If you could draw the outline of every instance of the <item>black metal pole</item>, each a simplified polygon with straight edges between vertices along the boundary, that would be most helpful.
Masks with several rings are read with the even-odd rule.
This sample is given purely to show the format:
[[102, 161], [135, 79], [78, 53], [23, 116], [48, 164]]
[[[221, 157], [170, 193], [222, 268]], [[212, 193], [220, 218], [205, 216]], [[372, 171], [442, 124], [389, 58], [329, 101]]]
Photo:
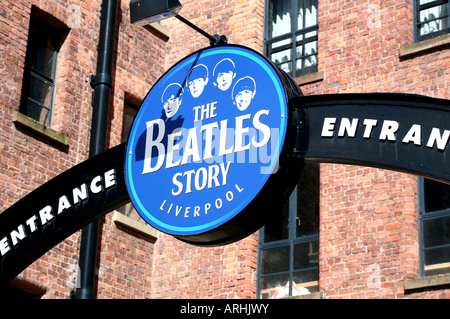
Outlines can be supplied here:
[[183, 17], [177, 14], [175, 17], [176, 18], [187, 25], [188, 26], [198, 32], [204, 36], [209, 39], [211, 47], [212, 46], [214, 46], [227, 44], [227, 40], [226, 36], [222, 35], [220, 36], [216, 34], [212, 36]]
[[[94, 89], [93, 104], [93, 111], [91, 129], [89, 156], [92, 157], [105, 151], [107, 124], [110, 97], [110, 93], [112, 86], [112, 68], [114, 51], [115, 31], [117, 15], [118, 0], [103, 0], [101, 8], [100, 33], [98, 45], [97, 72], [96, 76], [91, 76], [91, 85]], [[73, 297], [76, 299], [94, 299], [94, 293], [95, 272], [96, 264], [98, 225], [98, 221], [96, 220], [82, 229], [79, 262], [79, 281], [77, 285], [77, 289]]]

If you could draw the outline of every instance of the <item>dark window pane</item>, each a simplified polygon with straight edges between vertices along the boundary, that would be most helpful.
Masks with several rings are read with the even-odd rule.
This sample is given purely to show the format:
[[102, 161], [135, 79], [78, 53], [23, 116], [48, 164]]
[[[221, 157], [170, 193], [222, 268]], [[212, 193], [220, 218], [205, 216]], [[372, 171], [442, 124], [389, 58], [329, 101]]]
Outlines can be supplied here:
[[445, 209], [450, 208], [450, 185], [443, 184], [438, 182], [427, 179], [424, 179], [424, 208], [426, 213]]
[[55, 58], [56, 58], [56, 48], [52, 43], [47, 35], [43, 34], [38, 34], [34, 40], [32, 40], [32, 48], [33, 52], [32, 63], [31, 68], [32, 66], [33, 71], [37, 72], [42, 75], [49, 79], [53, 78]]
[[289, 200], [283, 206], [279, 215], [275, 216], [268, 222], [264, 228], [265, 232], [264, 233], [264, 242], [266, 243], [288, 239], [289, 233]]
[[294, 246], [294, 270], [296, 270], [314, 267], [318, 267], [318, 252], [319, 244], [317, 240], [313, 242], [298, 244]]
[[320, 177], [319, 164], [310, 164], [305, 166], [297, 186], [297, 218], [295, 226], [296, 232], [296, 237], [318, 234], [319, 228], [319, 189]]
[[43, 80], [36, 78], [32, 75], [30, 78], [29, 93], [29, 98], [35, 102], [39, 103], [47, 108], [51, 108], [52, 98], [53, 85], [43, 81]]
[[48, 125], [50, 114], [49, 110], [45, 108], [40, 104], [36, 103], [31, 100], [28, 100], [27, 107], [27, 116], [37, 121], [46, 125]]
[[447, 263], [450, 261], [450, 247], [449, 246], [427, 250], [425, 252], [425, 265], [428, 266], [430, 265]]
[[289, 246], [280, 247], [262, 250], [261, 255], [262, 259], [261, 268], [261, 275], [263, 275], [280, 272], [289, 271]]
[[435, 246], [450, 245], [450, 216], [446, 216], [448, 217], [437, 218], [429, 220], [423, 220], [423, 227], [425, 236], [424, 241], [424, 247], [427, 248]]

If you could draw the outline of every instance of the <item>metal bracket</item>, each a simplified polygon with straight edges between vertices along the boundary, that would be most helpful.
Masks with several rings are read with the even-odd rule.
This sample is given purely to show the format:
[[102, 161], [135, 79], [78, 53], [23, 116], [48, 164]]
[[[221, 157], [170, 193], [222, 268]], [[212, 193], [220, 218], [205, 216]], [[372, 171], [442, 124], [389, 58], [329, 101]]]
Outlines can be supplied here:
[[92, 88], [93, 88], [98, 85], [102, 84], [106, 85], [111, 88], [112, 88], [112, 78], [110, 74], [104, 73], [99, 73], [95, 75], [91, 74], [90, 77], [90, 84]]

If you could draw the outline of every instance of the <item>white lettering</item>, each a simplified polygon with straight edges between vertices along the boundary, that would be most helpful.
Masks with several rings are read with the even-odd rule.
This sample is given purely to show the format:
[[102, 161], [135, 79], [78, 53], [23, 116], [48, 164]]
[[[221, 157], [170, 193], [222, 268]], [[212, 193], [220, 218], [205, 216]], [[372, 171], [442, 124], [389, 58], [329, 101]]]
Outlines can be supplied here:
[[22, 225], [20, 225], [17, 230], [13, 230], [10, 235], [13, 246], [16, 246], [19, 242], [19, 241], [24, 239], [26, 235], [25, 232], [24, 226]]
[[162, 210], [164, 210], [164, 206], [166, 202], [166, 200], [164, 200], [164, 201], [160, 207], [160, 210], [164, 211]]
[[101, 179], [102, 181], [101, 176], [97, 176], [91, 181], [90, 185], [90, 189], [92, 193], [97, 194], [101, 192], [102, 190]]
[[228, 162], [226, 168], [225, 167], [223, 162], [222, 164], [221, 162], [220, 167], [222, 174], [222, 186], [227, 184], [227, 176], [230, 168], [231, 162]]
[[222, 120], [220, 123], [220, 133], [219, 140], [220, 138], [219, 149], [219, 156], [227, 155], [232, 153], [233, 151], [233, 146], [227, 149], [226, 148], [228, 134], [232, 135], [233, 137], [233, 131], [229, 132], [228, 127], [228, 120]]
[[213, 131], [214, 128], [218, 129], [218, 124], [219, 123], [215, 122], [202, 126], [201, 128], [201, 132], [205, 130], [205, 136], [204, 138], [205, 144], [203, 152], [203, 159], [205, 160], [209, 159], [213, 157], [212, 152]]
[[173, 160], [174, 156], [174, 151], [178, 151], [180, 148], [180, 144], [175, 144], [177, 139], [181, 137], [182, 133], [181, 130], [178, 130], [173, 132], [173, 133], [168, 135], [167, 150], [166, 168], [170, 168], [175, 167], [180, 165], [182, 159], [178, 159], [174, 164]]
[[75, 204], [79, 203], [80, 199], [82, 201], [86, 200], [88, 196], [87, 192], [87, 188], [86, 184], [83, 184], [79, 187], [81, 188], [74, 188], [72, 193], [73, 195], [73, 200], [74, 204]]
[[324, 137], [333, 137], [333, 134], [334, 126], [336, 122], [336, 118], [325, 118], [324, 121], [321, 136]]
[[116, 183], [115, 177], [116, 179], [115, 171], [116, 170], [112, 169], [108, 171], [104, 174], [104, 176], [105, 182], [104, 180], [105, 185], [105, 189], [107, 189], [117, 184]]
[[176, 192], [175, 189], [172, 189], [172, 195], [177, 196], [181, 194], [183, 190], [183, 184], [176, 179], [184, 174], [180, 173], [175, 173], [172, 179], [174, 185], [178, 187], [178, 189]]
[[35, 216], [33, 216], [26, 221], [26, 223], [29, 227], [31, 231], [32, 232], [36, 231], [37, 228], [36, 223], [37, 216], [33, 215]]
[[215, 182], [214, 187], [219, 187], [220, 185], [220, 184], [217, 177], [218, 177], [219, 173], [220, 173], [219, 166], [215, 165], [213, 165], [208, 167], [208, 189], [212, 188], [213, 187], [212, 183], [213, 181]]
[[416, 124], [414, 125], [413, 125], [405, 136], [402, 142], [407, 144], [411, 142], [414, 142], [415, 145], [421, 145], [421, 126], [417, 124]]
[[217, 198], [215, 202], [215, 205], [217, 209], [220, 209], [222, 207], [223, 203], [221, 198]]
[[59, 214], [64, 210], [69, 209], [71, 206], [67, 197], [65, 196], [61, 196], [59, 199], [58, 209], [57, 214]]
[[194, 209], [194, 217], [196, 217], [201, 216], [199, 214], [200, 208], [201, 210], [200, 206], [196, 206]]
[[[150, 173], [156, 171], [160, 169], [164, 162], [164, 146], [161, 142], [165, 134], [165, 125], [163, 119], [155, 119], [157, 120], [150, 121], [146, 123], [147, 128], [144, 160], [144, 166], [142, 174]], [[154, 167], [151, 166], [152, 158], [152, 151], [155, 146], [158, 152], [157, 162]], [[158, 126], [158, 134], [156, 138], [157, 139], [153, 139], [154, 131], [154, 126]]]
[[445, 150], [446, 147], [450, 136], [450, 131], [448, 130], [444, 130], [442, 137], [440, 131], [438, 128], [433, 128], [428, 141], [427, 143], [427, 147], [432, 148], [433, 148], [436, 143], [439, 150]]
[[355, 137], [357, 127], [358, 123], [358, 119], [352, 119], [352, 121], [350, 124], [350, 120], [347, 118], [342, 118], [338, 134], [339, 137], [343, 137], [345, 135], [345, 131], [349, 137]]
[[[214, 187], [218, 187], [223, 186], [227, 184], [227, 177], [231, 166], [231, 162], [226, 163], [222, 163], [219, 165], [212, 165], [207, 168], [202, 167], [197, 170], [190, 170], [183, 173], [177, 173], [173, 175], [172, 180], [173, 183], [176, 187], [172, 189], [171, 193], [175, 196], [180, 195], [183, 191], [187, 194], [192, 192], [194, 188], [196, 191], [201, 191], [206, 188], [210, 189]], [[219, 179], [219, 175], [222, 175], [222, 179], [220, 183]], [[182, 180], [184, 177], [184, 183]]]
[[243, 145], [245, 134], [249, 134], [249, 127], [244, 127], [243, 122], [251, 118], [251, 114], [247, 114], [242, 116], [236, 117], [235, 138], [235, 152], [239, 152], [244, 151], [250, 149], [250, 141], [247, 145]]
[[377, 124], [377, 120], [371, 119], [365, 119], [363, 123], [364, 126], [366, 126], [363, 137], [367, 139], [368, 138], [370, 138], [373, 127], [375, 127]]
[[192, 191], [192, 186], [191, 188], [192, 182], [192, 175], [195, 174], [195, 170], [189, 170], [191, 171], [187, 171], [182, 175], [187, 177], [186, 180], [186, 193], [191, 193]]
[[185, 209], [184, 218], [188, 218], [189, 216], [190, 207], [186, 207]]
[[395, 121], [388, 120], [384, 120], [380, 135], [380, 140], [383, 140], [396, 141], [395, 133], [396, 133], [399, 127], [399, 123]]
[[[206, 187], [208, 180], [208, 173], [206, 169], [207, 168], [201, 167], [197, 172], [195, 175], [195, 188], [200, 191], [204, 189]], [[200, 176], [202, 177], [200, 183]]]
[[55, 217], [51, 214], [53, 210], [51, 206], [47, 206], [45, 207], [39, 211], [39, 215], [41, 223], [44, 226], [46, 223], [54, 218]]
[[256, 142], [256, 137], [253, 137], [252, 143], [254, 147], [259, 148], [265, 146], [269, 141], [271, 137], [271, 132], [270, 128], [266, 125], [261, 123], [260, 120], [261, 115], [269, 115], [270, 111], [268, 110], [261, 110], [256, 113], [254, 118], [253, 121], [253, 126], [262, 133], [264, 137], [260, 142]]
[[4, 237], [0, 242], [0, 252], [3, 257], [10, 249], [11, 249], [8, 242], [8, 238], [6, 237]]

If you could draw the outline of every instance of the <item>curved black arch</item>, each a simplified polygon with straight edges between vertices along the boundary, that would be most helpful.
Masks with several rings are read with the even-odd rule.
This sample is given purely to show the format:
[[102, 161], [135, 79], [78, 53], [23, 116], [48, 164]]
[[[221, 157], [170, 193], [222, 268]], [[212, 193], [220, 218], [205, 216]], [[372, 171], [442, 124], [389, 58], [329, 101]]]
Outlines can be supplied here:
[[[290, 162], [299, 167], [306, 161], [351, 164], [396, 170], [426, 177], [445, 183], [450, 184], [449, 150], [450, 130], [450, 101], [408, 94], [374, 93], [372, 94], [348, 94], [320, 95], [294, 98], [297, 134], [296, 139], [288, 155]], [[0, 289], [32, 263], [57, 244], [92, 221], [130, 201], [125, 185], [124, 164], [126, 145], [121, 144], [72, 168], [41, 186], [0, 214]], [[84, 198], [78, 197], [77, 203], [70, 202], [70, 207], [63, 205], [64, 209], [61, 213], [57, 212], [62, 196], [71, 197], [75, 188], [80, 190], [84, 184], [87, 189], [95, 178], [96, 182]], [[52, 207], [50, 220], [48, 215], [43, 215], [45, 223], [43, 223], [38, 212], [48, 206]], [[431, 146], [430, 135], [434, 129], [434, 137], [441, 136], [440, 146], [436, 141]], [[397, 129], [391, 128], [382, 134], [383, 127], [387, 128], [386, 123], [398, 125]], [[345, 128], [338, 134], [343, 123]], [[110, 181], [105, 185], [105, 178]], [[13, 241], [11, 233], [15, 232]]]
[[[122, 206], [130, 201], [126, 188], [124, 174], [124, 154], [127, 144], [121, 144], [87, 160], [77, 165], [54, 178], [33, 191], [0, 214], [0, 241], [3, 241], [3, 252], [0, 252], [0, 288], [11, 280], [32, 263], [60, 242], [86, 225], [118, 207]], [[73, 200], [73, 192], [75, 188], [86, 191], [86, 196], [77, 196], [77, 204]], [[62, 195], [66, 197], [71, 206], [58, 214], [58, 206], [67, 208], [67, 201], [60, 203]], [[43, 214], [44, 220], [40, 218], [39, 211], [49, 206], [52, 210], [46, 209]], [[12, 242], [11, 231], [19, 234], [14, 236], [16, 244]], [[104, 183], [106, 172], [108, 181], [107, 188]], [[26, 235], [21, 240], [20, 231]], [[98, 193], [93, 193], [92, 189], [96, 192], [101, 189]], [[49, 220], [50, 214], [54, 217]], [[84, 183], [87, 186], [81, 187]]]
[[[295, 103], [298, 112], [297, 135], [297, 142], [292, 156], [308, 161], [350, 164], [395, 170], [425, 177], [450, 184], [450, 101], [418, 95], [390, 93], [369, 93], [365, 94], [340, 94], [309, 96], [297, 99]], [[434, 137], [440, 139], [439, 145]], [[430, 142], [433, 146], [427, 146]]]

